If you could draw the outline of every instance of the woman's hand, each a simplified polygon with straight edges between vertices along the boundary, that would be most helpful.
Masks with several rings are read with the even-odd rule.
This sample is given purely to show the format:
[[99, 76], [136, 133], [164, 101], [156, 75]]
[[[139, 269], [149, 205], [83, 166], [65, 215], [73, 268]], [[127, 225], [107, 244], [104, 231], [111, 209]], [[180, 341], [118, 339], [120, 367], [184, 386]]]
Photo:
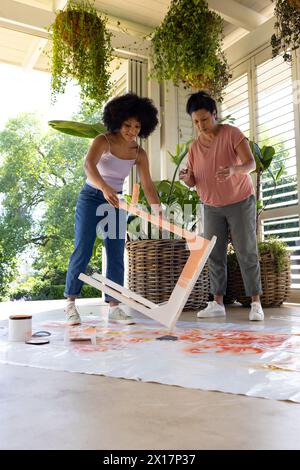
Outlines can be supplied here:
[[235, 168], [234, 166], [230, 166], [228, 167], [220, 167], [216, 174], [216, 178], [218, 182], [224, 182], [230, 178], [234, 173], [235, 175]]
[[109, 203], [115, 207], [119, 207], [119, 201], [118, 196], [116, 191], [108, 185], [105, 185], [102, 191], [105, 198]]
[[181, 180], [186, 184], [188, 184], [193, 176], [191, 169], [187, 168], [185, 169], [181, 169], [179, 173], [179, 179]]

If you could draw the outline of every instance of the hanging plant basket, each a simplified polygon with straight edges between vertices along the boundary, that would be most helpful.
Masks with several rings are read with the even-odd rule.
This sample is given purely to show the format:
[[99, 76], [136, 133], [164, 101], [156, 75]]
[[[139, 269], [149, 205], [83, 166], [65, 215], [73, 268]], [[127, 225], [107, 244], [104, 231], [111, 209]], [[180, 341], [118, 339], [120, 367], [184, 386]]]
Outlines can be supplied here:
[[85, 47], [90, 47], [90, 37], [82, 31], [85, 26], [89, 29], [94, 27], [99, 29], [102, 35], [102, 39], [104, 42], [104, 30], [102, 21], [96, 16], [88, 12], [82, 11], [82, 12], [75, 10], [65, 11], [61, 11], [57, 16], [55, 21], [55, 25], [57, 33], [61, 36], [62, 40], [70, 47], [75, 47], [80, 40]]
[[300, 0], [288, 0], [288, 3], [293, 6], [297, 8], [300, 8]]
[[52, 65], [51, 73], [52, 75], [52, 94], [54, 102], [58, 94], [63, 93], [68, 82], [73, 79], [79, 84], [81, 92], [80, 93], [82, 101], [92, 110], [99, 108], [104, 100], [108, 99], [110, 87], [110, 80], [109, 66], [112, 59], [113, 50], [111, 44], [111, 35], [106, 28], [106, 23], [107, 19], [100, 14], [87, 2], [76, 3], [71, 1], [67, 5], [66, 9], [57, 13], [55, 21], [51, 28], [53, 35], [53, 44], [51, 61]]
[[222, 50], [223, 28], [223, 20], [219, 15], [209, 9], [207, 1], [203, 0], [172, 0], [167, 14], [160, 26], [154, 30], [151, 38], [152, 48], [152, 59], [153, 67], [150, 75], [159, 81], [172, 80], [175, 85], [182, 83], [186, 86], [196, 89], [207, 89], [217, 100], [222, 100], [222, 92], [231, 77], [225, 56]]
[[276, 19], [275, 26], [275, 33], [271, 36], [272, 56], [275, 57], [283, 52], [283, 59], [288, 62], [292, 62], [292, 52], [300, 47], [300, 0], [275, 0], [275, 5], [274, 14]]

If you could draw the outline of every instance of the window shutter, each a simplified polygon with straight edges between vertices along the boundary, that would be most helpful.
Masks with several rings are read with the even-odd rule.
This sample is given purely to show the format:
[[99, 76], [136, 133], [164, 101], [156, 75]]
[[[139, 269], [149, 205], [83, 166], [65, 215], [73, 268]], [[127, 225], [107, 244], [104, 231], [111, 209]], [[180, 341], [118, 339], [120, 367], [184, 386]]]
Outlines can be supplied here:
[[223, 118], [229, 115], [235, 119], [233, 125], [237, 127], [249, 138], [250, 134], [250, 126], [249, 103], [249, 96], [248, 75], [249, 74], [245, 73], [229, 83], [230, 84], [226, 87], [224, 99], [221, 105], [221, 117]]

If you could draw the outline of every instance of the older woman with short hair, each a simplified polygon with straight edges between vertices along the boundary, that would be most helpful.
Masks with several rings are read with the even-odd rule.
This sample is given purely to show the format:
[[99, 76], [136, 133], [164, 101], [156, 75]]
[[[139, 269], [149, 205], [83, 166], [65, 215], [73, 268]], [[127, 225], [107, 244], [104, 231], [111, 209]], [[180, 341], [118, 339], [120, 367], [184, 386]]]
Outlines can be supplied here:
[[257, 251], [256, 228], [256, 203], [252, 181], [249, 173], [255, 169], [255, 162], [247, 138], [237, 127], [227, 124], [219, 124], [217, 118], [217, 108], [215, 100], [206, 92], [200, 91], [191, 95], [187, 102], [186, 110], [191, 117], [198, 132], [198, 136], [191, 145], [189, 150], [188, 167], [180, 172], [180, 178], [189, 186], [196, 186], [197, 192], [204, 206], [204, 236], [209, 239], [214, 235], [218, 236], [217, 241], [208, 261], [211, 291], [215, 299], [196, 315], [200, 318], [224, 317], [226, 313], [223, 301], [227, 285], [227, 260], [228, 230], [231, 236], [241, 271], [247, 296], [251, 296], [252, 302], [248, 320], [264, 320], [264, 314], [260, 301], [261, 290], [260, 268]]

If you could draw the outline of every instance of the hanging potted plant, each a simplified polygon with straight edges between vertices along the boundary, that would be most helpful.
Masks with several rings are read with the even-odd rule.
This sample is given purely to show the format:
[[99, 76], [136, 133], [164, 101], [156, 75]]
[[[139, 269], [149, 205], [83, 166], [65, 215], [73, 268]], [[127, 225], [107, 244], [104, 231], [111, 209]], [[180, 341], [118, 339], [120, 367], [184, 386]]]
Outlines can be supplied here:
[[53, 35], [53, 45], [51, 62], [52, 66], [51, 70], [52, 78], [51, 82], [53, 99], [55, 100], [59, 93], [63, 93], [68, 82], [73, 79], [79, 84], [81, 91], [80, 93], [82, 101], [88, 105], [91, 110], [96, 109], [109, 95], [110, 84], [109, 80], [110, 76], [108, 68], [112, 57], [113, 50], [111, 44], [111, 35], [106, 28], [106, 23], [107, 19], [94, 9], [88, 1], [83, 1], [79, 3], [70, 0], [67, 5], [66, 9], [57, 13], [54, 24], [51, 27]]
[[275, 33], [271, 36], [272, 56], [275, 57], [282, 52], [284, 61], [291, 62], [292, 60], [292, 52], [300, 47], [300, 0], [274, 0], [275, 4], [274, 14], [276, 19], [275, 26]]
[[172, 0], [168, 12], [161, 25], [155, 29], [151, 37], [152, 49], [151, 53], [153, 65], [151, 76], [159, 81], [172, 80], [175, 85], [182, 83], [187, 87], [191, 87], [195, 89], [206, 89], [218, 100], [222, 100], [222, 92], [231, 77], [225, 56], [221, 49], [223, 36], [223, 20], [219, 15], [209, 9], [207, 0]]

